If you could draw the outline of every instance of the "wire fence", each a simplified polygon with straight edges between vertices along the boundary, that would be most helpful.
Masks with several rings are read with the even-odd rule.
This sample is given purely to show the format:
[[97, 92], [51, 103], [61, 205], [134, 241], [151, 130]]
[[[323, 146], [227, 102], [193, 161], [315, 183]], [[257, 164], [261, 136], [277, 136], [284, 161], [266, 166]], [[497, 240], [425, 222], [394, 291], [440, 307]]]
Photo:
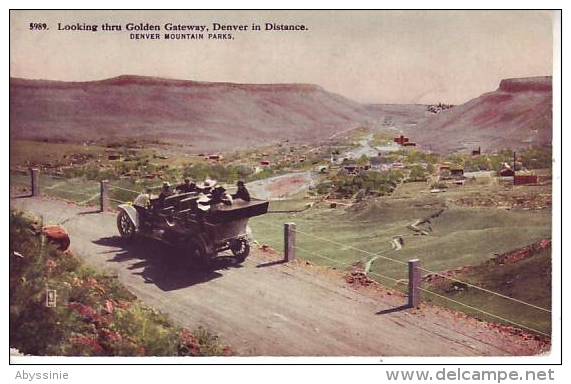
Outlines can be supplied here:
[[[387, 244], [384, 248], [379, 249], [375, 252], [368, 251], [364, 249], [338, 241], [333, 240], [301, 230], [297, 226], [296, 231], [296, 240], [295, 249], [301, 251], [301, 256], [305, 258], [322, 260], [327, 264], [333, 266], [342, 266], [348, 269], [355, 269], [361, 271], [367, 276], [371, 276], [376, 277], [379, 282], [390, 284], [394, 288], [403, 291], [404, 286], [408, 283], [408, 262], [388, 257], [398, 251], [391, 244]], [[371, 264], [378, 259], [385, 262], [382, 266], [386, 273], [371, 270]], [[323, 242], [335, 245], [337, 258], [326, 254], [332, 251], [323, 246]], [[282, 226], [271, 223], [263, 223], [271, 227], [273, 232], [284, 231]], [[393, 264], [391, 268], [387, 268], [387, 263]], [[340, 257], [339, 253], [346, 255], [346, 257]], [[309, 249], [311, 248], [317, 248], [317, 250]], [[307, 246], [303, 245], [307, 242]]]
[[[295, 248], [296, 250], [300, 250], [304, 253], [306, 253], [328, 261], [338, 265], [341, 265], [347, 267], [352, 267], [352, 265], [342, 262], [336, 259], [331, 258], [319, 253], [305, 249], [296, 245]], [[408, 282], [408, 279], [396, 279], [392, 277], [373, 272], [369, 272], [368, 275], [372, 275], [380, 278], [387, 279], [396, 283]]]
[[[366, 275], [394, 283], [398, 286], [408, 282], [406, 274], [408, 262], [391, 257], [399, 252], [400, 248], [393, 242], [375, 251], [370, 251], [343, 241], [335, 240], [296, 228], [295, 231], [297, 235], [295, 249], [308, 256], [319, 259], [328, 263], [353, 269], [360, 261]], [[89, 205], [97, 202], [101, 196], [101, 184], [97, 182], [80, 178], [70, 179], [55, 175], [41, 175], [39, 181], [42, 186], [42, 193], [51, 196], [74, 202], [81, 205]], [[530, 310], [534, 310], [551, 316], [551, 309], [517, 298], [490, 289], [452, 276], [423, 267], [418, 268], [428, 276], [435, 276], [508, 302], [522, 306]], [[444, 294], [422, 287], [421, 291], [433, 296], [439, 300], [461, 307], [488, 317], [545, 336], [550, 335], [536, 327], [523, 324], [478, 306], [459, 301]], [[133, 200], [140, 193], [147, 188], [157, 189], [162, 186], [142, 185], [136, 187], [107, 183], [109, 193], [108, 200], [116, 204], [123, 204]], [[10, 175], [10, 184], [15, 186], [22, 187], [30, 186], [30, 177], [22, 174]], [[323, 243], [333, 246], [337, 251], [341, 250], [345, 253], [354, 253], [349, 257], [331, 257]], [[382, 260], [385, 273], [370, 270], [376, 260]], [[282, 226], [271, 222], [263, 223], [279, 233], [284, 230]], [[397, 236], [402, 238], [412, 235]], [[306, 241], [309, 246], [302, 246]], [[550, 328], [550, 317], [547, 322]], [[320, 250], [310, 249], [316, 247]]]
[[444, 300], [469, 309], [475, 312], [483, 314], [487, 316], [516, 327], [540, 334], [547, 337], [551, 337], [550, 334], [529, 326], [524, 325], [522, 324], [506, 318], [489, 312], [481, 308], [475, 307], [435, 292], [421, 287], [420, 290], [423, 292], [428, 293], [437, 297], [440, 299]]
[[486, 293], [494, 295], [501, 298], [513, 301], [544, 312], [550, 313], [553, 312], [549, 309], [538, 306], [503, 294], [498, 292], [493, 291], [477, 285], [469, 283], [469, 282], [453, 278], [453, 277], [438, 273], [425, 268], [420, 267], [421, 271], [428, 273], [432, 275], [436, 276], [458, 283], [462, 284], [468, 287], [476, 289]]
[[[75, 203], [79, 205], [89, 205], [95, 202], [99, 195], [99, 182], [88, 180], [81, 178], [68, 178], [60, 176], [48, 174], [38, 174], [36, 180], [40, 187], [41, 193], [45, 196], [58, 198], [67, 201]], [[31, 178], [29, 174], [24, 174], [20, 172], [10, 172], [10, 186], [15, 188], [14, 192], [18, 194], [33, 194]]]
[[[80, 205], [95, 205], [100, 204], [101, 190], [101, 181], [91, 180], [81, 177], [68, 177], [50, 174], [42, 173], [37, 175], [40, 188], [41, 194], [45, 196], [54, 197]], [[131, 201], [141, 192], [138, 190], [108, 183], [109, 189], [109, 200], [114, 203], [121, 204]], [[11, 187], [17, 187], [15, 192], [24, 193], [30, 193], [32, 189], [31, 175], [20, 172], [12, 172], [10, 175], [10, 183]], [[125, 183], [125, 181], [118, 180], [117, 183]], [[142, 190], [149, 187], [145, 186], [140, 189]], [[157, 188], [155, 185], [150, 188]]]
[[[427, 295], [427, 299], [441, 305], [447, 306], [490, 321], [496, 321], [550, 338], [551, 309], [489, 289], [485, 287], [419, 266], [420, 271], [427, 276], [437, 276], [450, 282], [461, 284], [468, 288], [488, 296], [487, 303], [476, 304], [469, 302], [464, 302], [466, 297], [459, 298], [447, 296], [445, 292], [437, 292], [427, 287], [420, 287], [421, 291]], [[395, 276], [395, 273], [382, 273], [365, 269], [366, 276], [371, 276], [381, 283], [387, 281], [400, 290], [408, 283], [408, 279], [404, 276], [408, 262], [391, 257], [400, 251], [391, 244], [376, 251], [371, 251], [349, 244], [312, 233], [298, 227], [295, 228], [296, 236], [296, 242], [295, 249], [300, 251], [301, 257], [322, 260], [327, 264], [344, 267], [348, 269], [354, 268], [359, 263], [344, 261], [337, 257], [330, 256], [327, 252], [338, 254], [341, 249], [354, 251], [362, 255], [367, 256], [369, 261], [381, 260], [391, 264], [397, 265], [401, 272], [401, 276]], [[512, 312], [521, 313], [525, 319], [535, 320], [541, 315], [547, 324], [544, 328], [524, 323], [527, 321], [518, 321], [503, 313], [498, 313], [498, 307], [502, 307], [507, 310], [510, 306], [520, 306]], [[312, 240], [313, 247], [296, 245], [299, 242], [304, 243], [304, 237]], [[281, 226], [264, 221], [264, 225], [270, 226], [275, 230], [284, 230]], [[507, 301], [510, 305], [502, 305], [498, 300]], [[483, 304], [496, 308], [496, 313]], [[388, 271], [387, 264], [381, 264], [382, 268]], [[323, 244], [329, 244], [335, 247], [329, 249]], [[404, 235], [401, 237], [409, 237], [415, 235]]]
[[110, 184], [109, 186], [111, 189], [115, 189], [121, 191], [130, 192], [128, 193], [138, 194], [142, 192], [140, 191], [138, 191], [122, 187], [121, 187], [114, 185]]

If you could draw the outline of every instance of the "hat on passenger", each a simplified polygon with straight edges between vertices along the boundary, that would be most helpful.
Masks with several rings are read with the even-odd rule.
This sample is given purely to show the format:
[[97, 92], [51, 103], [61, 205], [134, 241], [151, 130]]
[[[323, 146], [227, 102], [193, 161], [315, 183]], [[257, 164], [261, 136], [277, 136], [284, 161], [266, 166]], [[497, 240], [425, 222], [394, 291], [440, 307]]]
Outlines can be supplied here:
[[199, 188], [204, 189], [214, 188], [215, 187], [217, 183], [215, 180], [207, 179], [202, 183], [198, 185]]

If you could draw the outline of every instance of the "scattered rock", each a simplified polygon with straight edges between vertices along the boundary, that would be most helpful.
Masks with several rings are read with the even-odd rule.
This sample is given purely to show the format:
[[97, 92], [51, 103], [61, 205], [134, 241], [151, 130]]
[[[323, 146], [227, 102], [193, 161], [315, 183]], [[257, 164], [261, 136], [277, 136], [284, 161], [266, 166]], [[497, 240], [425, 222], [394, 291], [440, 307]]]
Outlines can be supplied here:
[[365, 273], [361, 271], [354, 271], [349, 274], [345, 276], [345, 281], [350, 284], [354, 286], [370, 286], [374, 281], [367, 277]]
[[43, 233], [46, 237], [49, 242], [56, 245], [60, 251], [64, 251], [68, 249], [70, 244], [70, 239], [69, 235], [65, 229], [61, 226], [57, 225], [50, 226], [44, 226], [42, 230]]
[[525, 247], [514, 250], [501, 254], [495, 256], [490, 262], [497, 265], [512, 264], [528, 258], [543, 250], [550, 249], [551, 247], [551, 239], [544, 239], [529, 245]]

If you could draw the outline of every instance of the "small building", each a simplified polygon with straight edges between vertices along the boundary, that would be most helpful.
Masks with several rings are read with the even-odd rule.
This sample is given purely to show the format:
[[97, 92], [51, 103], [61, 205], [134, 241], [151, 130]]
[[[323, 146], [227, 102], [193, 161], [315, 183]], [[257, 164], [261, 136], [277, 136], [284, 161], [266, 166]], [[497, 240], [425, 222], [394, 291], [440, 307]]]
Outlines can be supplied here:
[[479, 148], [476, 150], [472, 150], [472, 156], [479, 156], [481, 153], [481, 147], [477, 147]]
[[271, 166], [271, 165], [270, 161], [266, 160], [262, 160], [261, 162], [260, 160], [260, 166], [265, 167], [266, 167], [266, 168]]
[[456, 177], [456, 178], [465, 176], [464, 175], [464, 169], [460, 167], [451, 167], [450, 169], [450, 173], [452, 177]]
[[538, 184], [538, 176], [536, 175], [514, 175], [514, 185], [529, 185]]
[[345, 165], [343, 168], [347, 174], [352, 175], [353, 175], [357, 174], [359, 169], [358, 165], [354, 164], [349, 164], [351, 165]]
[[408, 142], [409, 142], [409, 138], [402, 135], [398, 136], [400, 137], [395, 137], [394, 140], [394, 142], [399, 143], [397, 144], [403, 145]]

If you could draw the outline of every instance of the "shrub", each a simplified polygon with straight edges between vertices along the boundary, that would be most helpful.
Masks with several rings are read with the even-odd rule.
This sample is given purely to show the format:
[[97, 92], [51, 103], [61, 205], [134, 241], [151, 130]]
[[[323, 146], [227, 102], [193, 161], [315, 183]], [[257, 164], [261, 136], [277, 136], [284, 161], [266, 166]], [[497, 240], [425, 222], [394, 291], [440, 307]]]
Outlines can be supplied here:
[[444, 189], [448, 188], [448, 185], [444, 183], [440, 182], [436, 182], [436, 183], [431, 184], [431, 189]]
[[361, 198], [372, 195], [376, 196], [381, 195], [390, 195], [404, 176], [402, 172], [398, 171], [391, 171], [383, 172], [369, 171], [367, 172], [362, 172], [358, 175], [345, 175], [341, 173], [337, 174], [333, 179], [333, 192], [338, 195], [345, 198], [353, 197], [357, 193], [362, 190]]
[[[173, 325], [164, 315], [140, 302], [113, 277], [105, 275], [84, 266], [79, 258], [69, 252], [63, 253], [44, 241], [41, 235], [41, 223], [15, 212], [10, 212], [10, 346], [18, 349], [25, 354], [41, 355], [92, 356], [174, 356], [178, 355], [191, 356], [229, 354], [230, 350], [221, 344], [216, 336], [201, 328], [193, 332]], [[57, 291], [57, 306], [49, 309], [45, 304], [46, 286]]]
[[415, 165], [410, 168], [410, 172], [408, 178], [409, 181], [426, 181], [427, 177], [427, 173], [422, 166]]

